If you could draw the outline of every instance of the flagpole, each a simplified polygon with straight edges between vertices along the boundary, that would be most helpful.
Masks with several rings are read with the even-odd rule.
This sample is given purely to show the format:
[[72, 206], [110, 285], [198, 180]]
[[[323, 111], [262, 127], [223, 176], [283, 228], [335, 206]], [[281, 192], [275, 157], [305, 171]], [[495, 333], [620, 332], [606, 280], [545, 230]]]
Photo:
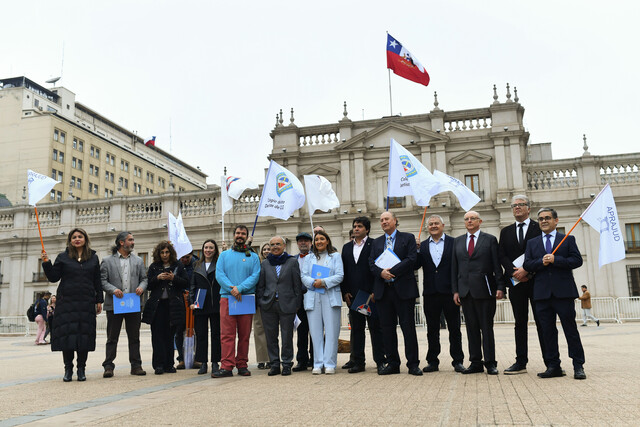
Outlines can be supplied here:
[[39, 215], [37, 209], [37, 208], [34, 204], [35, 213], [37, 221], [38, 228], [40, 240], [41, 242], [42, 251], [45, 252], [43, 241], [39, 219]]
[[573, 226], [570, 230], [564, 237], [561, 241], [552, 252], [551, 254], [553, 255], [571, 233], [581, 220], [582, 219], [582, 215], [578, 220]]
[[392, 103], [392, 93], [391, 86], [390, 69], [388, 69], [388, 76], [389, 86], [390, 104], [390, 115], [393, 116]]
[[420, 242], [420, 238], [423, 227], [426, 214], [428, 206], [425, 206], [425, 207], [424, 211], [420, 228], [419, 232], [418, 239]]
[[267, 173], [266, 177], [267, 177], [263, 186], [263, 190], [261, 194], [259, 205], [258, 207], [256, 216], [251, 234], [253, 238], [260, 210], [263, 201], [264, 193], [268, 179], [270, 175], [271, 165], [272, 167], [273, 160], [271, 160], [270, 163]]

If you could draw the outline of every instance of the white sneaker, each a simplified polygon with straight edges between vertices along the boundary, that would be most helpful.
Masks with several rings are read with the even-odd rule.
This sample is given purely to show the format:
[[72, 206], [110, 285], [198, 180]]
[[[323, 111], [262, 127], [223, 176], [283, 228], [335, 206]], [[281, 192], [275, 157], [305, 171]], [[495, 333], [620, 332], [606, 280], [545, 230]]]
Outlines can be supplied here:
[[312, 373], [312, 375], [318, 375], [322, 374], [322, 368], [313, 368]]
[[335, 368], [326, 368], [325, 366], [325, 374], [330, 375], [332, 375], [336, 373]]

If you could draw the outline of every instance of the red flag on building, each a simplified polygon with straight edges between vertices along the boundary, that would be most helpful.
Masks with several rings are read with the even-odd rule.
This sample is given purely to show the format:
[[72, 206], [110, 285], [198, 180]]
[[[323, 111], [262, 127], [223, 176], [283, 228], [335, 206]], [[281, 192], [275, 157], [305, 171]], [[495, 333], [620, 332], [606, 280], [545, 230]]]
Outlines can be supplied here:
[[154, 135], [150, 140], [146, 141], [145, 144], [147, 146], [155, 146], [155, 141], [156, 137]]
[[386, 50], [387, 56], [387, 68], [392, 70], [395, 74], [412, 81], [426, 86], [430, 83], [430, 77], [426, 70], [413, 55], [396, 40], [391, 35], [387, 34], [387, 46]]

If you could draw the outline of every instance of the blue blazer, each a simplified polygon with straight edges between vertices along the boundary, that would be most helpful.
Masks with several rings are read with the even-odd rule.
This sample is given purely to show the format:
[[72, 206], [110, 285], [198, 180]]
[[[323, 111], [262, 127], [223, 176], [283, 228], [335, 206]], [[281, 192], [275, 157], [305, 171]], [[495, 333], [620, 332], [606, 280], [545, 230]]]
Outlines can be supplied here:
[[[579, 296], [572, 272], [576, 268], [582, 266], [583, 260], [575, 241], [575, 237], [570, 234], [554, 255], [554, 263], [544, 267], [542, 259], [546, 252], [543, 242], [543, 237], [540, 235], [526, 242], [524, 269], [535, 274], [535, 280], [533, 288], [533, 300], [544, 300], [552, 297], [561, 298], [578, 298]], [[556, 233], [554, 248], [558, 246], [565, 234]]]
[[[343, 262], [339, 252], [335, 252], [328, 255], [325, 266], [330, 268], [330, 276], [324, 279], [326, 288], [325, 293], [328, 297], [332, 307], [340, 307], [342, 304], [342, 297], [340, 285], [344, 276]], [[312, 310], [315, 305], [315, 298], [322, 295], [312, 290], [315, 279], [311, 277], [311, 272], [313, 264], [318, 264], [319, 260], [312, 252], [305, 257], [301, 274], [303, 286], [309, 291], [304, 294], [304, 310]]]
[[[392, 285], [401, 299], [414, 299], [419, 297], [419, 293], [417, 284], [414, 273], [414, 268], [417, 258], [416, 240], [414, 234], [397, 231], [396, 238], [393, 251], [402, 261], [389, 270], [395, 277], [394, 281]], [[369, 265], [374, 277], [374, 296], [376, 300], [382, 299], [383, 297], [386, 284], [380, 275], [382, 269], [375, 264], [375, 260], [382, 254], [386, 246], [386, 238], [384, 234], [372, 241], [372, 246], [369, 261]]]

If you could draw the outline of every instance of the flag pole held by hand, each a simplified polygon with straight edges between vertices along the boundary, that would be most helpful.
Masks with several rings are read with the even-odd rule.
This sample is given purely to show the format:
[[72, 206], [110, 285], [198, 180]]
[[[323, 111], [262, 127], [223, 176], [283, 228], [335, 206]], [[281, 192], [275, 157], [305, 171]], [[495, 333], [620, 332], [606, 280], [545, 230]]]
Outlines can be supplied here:
[[425, 206], [425, 207], [424, 211], [420, 228], [418, 238], [419, 241], [420, 239], [421, 234], [423, 227], [425, 218], [428, 206]]
[[36, 218], [38, 227], [39, 235], [41, 243], [42, 251], [45, 252], [41, 230], [41, 228], [39, 220], [39, 216], [38, 211], [36, 206], [34, 204], [35, 214]]
[[564, 237], [561, 241], [552, 252], [552, 256], [553, 255], [571, 233], [578, 224], [582, 219], [582, 215], [578, 220]]

